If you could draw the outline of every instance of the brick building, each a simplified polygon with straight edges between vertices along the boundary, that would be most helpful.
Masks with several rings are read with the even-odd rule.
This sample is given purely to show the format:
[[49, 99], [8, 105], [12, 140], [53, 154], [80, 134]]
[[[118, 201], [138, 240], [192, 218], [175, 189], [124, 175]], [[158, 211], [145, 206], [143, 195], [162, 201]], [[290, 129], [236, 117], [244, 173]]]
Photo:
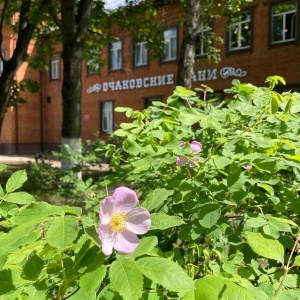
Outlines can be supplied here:
[[[299, 1], [267, 1], [253, 1], [238, 14], [231, 16], [223, 16], [214, 20], [213, 24], [203, 24], [199, 34], [193, 86], [198, 88], [202, 83], [214, 89], [214, 96], [223, 97], [223, 89], [231, 86], [231, 81], [236, 78], [244, 82], [250, 82], [256, 85], [263, 85], [266, 78], [271, 75], [279, 75], [285, 78], [287, 85], [281, 88], [288, 90], [300, 91], [300, 50], [299, 46], [300, 24], [300, 12]], [[83, 61], [82, 124], [82, 140], [94, 138], [96, 131], [104, 137], [120, 123], [126, 120], [126, 115], [114, 112], [114, 107], [127, 106], [141, 110], [150, 104], [152, 100], [165, 100], [172, 92], [176, 85], [177, 65], [182, 34], [180, 4], [176, 2], [159, 8], [158, 18], [164, 25], [164, 52], [160, 59], [151, 59], [144, 42], [135, 45], [129, 33], [121, 30], [116, 31], [117, 40], [105, 48], [100, 54], [105, 64], [99, 71], [98, 65], [87, 61]], [[54, 149], [59, 145], [61, 136], [61, 118], [62, 114], [61, 81], [62, 69], [60, 53], [58, 50], [49, 60], [49, 72], [34, 72], [24, 63], [17, 75], [18, 80], [27, 77], [37, 80], [41, 87], [41, 93], [26, 95], [28, 103], [8, 110], [4, 124], [0, 145], [0, 153], [32, 153]], [[208, 48], [207, 43], [212, 31], [223, 39], [223, 44], [219, 46], [220, 50], [221, 62], [217, 65], [210, 63], [207, 57]], [[10, 56], [15, 36], [6, 33], [2, 47], [5, 56]], [[29, 53], [35, 50], [32, 43]]]

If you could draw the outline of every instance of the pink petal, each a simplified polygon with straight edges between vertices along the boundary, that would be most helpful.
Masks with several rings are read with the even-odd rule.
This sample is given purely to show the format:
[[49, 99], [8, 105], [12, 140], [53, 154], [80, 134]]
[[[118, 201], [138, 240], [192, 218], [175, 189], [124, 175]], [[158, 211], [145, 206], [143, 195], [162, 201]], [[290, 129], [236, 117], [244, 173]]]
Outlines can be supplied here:
[[99, 237], [101, 241], [102, 251], [105, 255], [111, 255], [116, 240], [116, 236], [115, 232], [114, 234], [110, 225], [106, 225], [100, 224], [99, 227]]
[[138, 199], [136, 193], [132, 190], [126, 187], [121, 187], [117, 188], [114, 192], [112, 196], [115, 200], [115, 212], [122, 212], [126, 213], [133, 209], [136, 205], [138, 203]]
[[150, 213], [144, 208], [135, 208], [127, 214], [128, 219], [127, 228], [131, 231], [136, 234], [145, 234], [149, 229], [151, 224]]
[[103, 224], [107, 224], [110, 220], [114, 211], [115, 201], [113, 197], [106, 197], [102, 202], [100, 206], [100, 212], [99, 214], [101, 223]]
[[179, 145], [180, 147], [184, 147], [186, 143], [184, 141], [180, 141]]
[[139, 244], [139, 240], [135, 233], [132, 232], [128, 230], [124, 230], [123, 232], [119, 233], [116, 234], [116, 241], [114, 245], [114, 247], [118, 252], [125, 253], [129, 253], [133, 252], [138, 245]]
[[192, 161], [189, 162], [189, 166], [193, 168], [195, 167], [197, 162], [199, 161], [199, 157], [194, 157], [193, 156]]
[[190, 145], [190, 149], [191, 148], [193, 153], [198, 153], [202, 151], [202, 144], [200, 142], [196, 141], [192, 141]]
[[176, 162], [176, 163], [178, 166], [182, 166], [186, 164], [187, 162], [187, 158], [183, 156], [179, 156], [181, 157], [177, 157]]

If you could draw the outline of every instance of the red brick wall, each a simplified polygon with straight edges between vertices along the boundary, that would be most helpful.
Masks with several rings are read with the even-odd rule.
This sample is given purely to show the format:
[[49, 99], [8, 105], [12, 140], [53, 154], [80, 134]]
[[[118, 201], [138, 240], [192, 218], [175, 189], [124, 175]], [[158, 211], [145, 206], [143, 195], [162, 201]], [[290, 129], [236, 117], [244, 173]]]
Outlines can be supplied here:
[[[129, 33], [121, 30], [115, 33], [123, 42], [123, 69], [119, 71], [109, 71], [106, 63], [100, 73], [87, 76], [85, 61], [83, 65], [82, 118], [82, 139], [94, 139], [94, 133], [100, 130], [100, 113], [99, 106], [101, 101], [110, 100], [114, 101], [114, 106], [128, 106], [139, 110], [144, 108], [144, 97], [163, 96], [164, 101], [171, 94], [175, 87], [177, 68], [177, 62], [167, 63], [162, 63], [157, 59], [152, 59], [147, 67], [132, 68], [132, 41]], [[206, 80], [194, 82], [194, 87], [200, 87], [201, 83], [211, 87], [216, 91], [220, 91], [231, 86], [232, 79], [237, 78], [244, 82], [250, 82], [256, 85], [265, 85], [264, 80], [271, 75], [279, 75], [284, 77], [288, 84], [300, 86], [300, 78], [299, 74], [300, 56], [299, 46], [295, 44], [282, 44], [275, 47], [268, 48], [268, 7], [261, 1], [252, 1], [256, 5], [254, 9], [254, 17], [253, 48], [251, 52], [239, 52], [231, 54], [226, 54], [226, 18], [222, 17], [215, 20], [213, 28], [216, 34], [224, 39], [224, 44], [220, 46], [221, 62], [218, 66], [208, 62], [206, 58], [198, 58], [195, 65], [196, 75], [200, 69], [206, 76]], [[48, 72], [41, 73], [42, 95], [26, 95], [30, 101], [25, 105], [19, 106], [19, 143], [38, 143], [42, 140], [46, 144], [60, 143], [62, 110], [61, 89], [61, 80], [50, 81]], [[103, 86], [105, 82], [128, 80], [147, 77], [164, 75], [167, 74], [174, 74], [174, 84], [161, 86], [110, 91], [104, 92], [102, 88], [101, 92], [87, 93], [87, 89], [95, 84], [99, 83]], [[179, 26], [179, 41], [182, 37], [182, 28], [178, 25], [181, 14], [179, 3], [161, 7], [159, 14], [160, 21], [165, 28]], [[6, 117], [2, 140], [11, 144], [15, 142], [15, 117], [14, 112], [9, 111]], [[225, 67], [240, 68], [248, 74], [244, 77], [230, 77], [226, 79], [221, 78], [220, 70]], [[20, 78], [24, 75], [38, 80], [40, 73], [30, 71], [25, 65], [19, 72]], [[127, 121], [125, 115], [120, 113], [114, 113], [114, 120], [116, 124]], [[108, 46], [100, 54], [103, 60], [107, 63], [108, 53]], [[40, 134], [40, 112], [42, 103], [43, 135]], [[208, 80], [210, 71], [216, 68], [216, 79]]]

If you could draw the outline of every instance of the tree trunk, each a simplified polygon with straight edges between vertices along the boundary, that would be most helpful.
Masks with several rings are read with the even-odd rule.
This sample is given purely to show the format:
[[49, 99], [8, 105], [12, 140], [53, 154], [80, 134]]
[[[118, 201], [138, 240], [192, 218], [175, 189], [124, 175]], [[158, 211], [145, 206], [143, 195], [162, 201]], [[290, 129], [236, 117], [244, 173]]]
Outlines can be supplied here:
[[192, 78], [194, 70], [195, 56], [195, 46], [196, 36], [199, 29], [200, 11], [200, 0], [187, 0], [185, 4], [186, 4], [185, 18], [183, 29], [183, 35], [182, 44], [180, 50], [177, 77], [177, 85], [186, 87], [187, 89], [191, 89], [192, 85]]
[[[16, 45], [12, 56], [9, 60], [5, 60], [1, 57], [3, 61], [3, 71], [0, 77], [0, 137], [1, 133], [5, 115], [9, 104], [10, 90], [13, 79], [21, 65], [26, 59], [28, 46], [31, 40], [38, 21], [37, 18], [34, 17], [30, 19], [32, 1], [27, 0], [23, 0], [20, 8], [19, 17], [19, 22]], [[5, 1], [4, 6], [2, 10], [0, 26], [0, 49], [2, 44], [2, 37], [3, 23], [7, 6], [9, 1]], [[42, 0], [39, 7], [39, 13], [45, 6], [47, 0]]]
[[[80, 154], [81, 150], [81, 117], [82, 81], [82, 65], [84, 44], [89, 24], [93, 4], [93, 0], [81, 0], [78, 8], [75, 0], [61, 0], [62, 34], [62, 43], [63, 49], [62, 51], [63, 67], [62, 97], [63, 103], [62, 139], [62, 152], [67, 145], [72, 148], [75, 154]], [[78, 162], [67, 159], [63, 159], [62, 164], [62, 169], [65, 170], [73, 167]]]

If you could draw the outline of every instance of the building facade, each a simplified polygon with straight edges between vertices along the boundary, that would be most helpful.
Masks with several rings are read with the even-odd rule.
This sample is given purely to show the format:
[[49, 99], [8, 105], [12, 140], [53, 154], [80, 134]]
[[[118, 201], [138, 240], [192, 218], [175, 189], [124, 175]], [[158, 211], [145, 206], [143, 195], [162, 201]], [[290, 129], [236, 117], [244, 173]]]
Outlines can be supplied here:
[[[238, 79], [242, 82], [250, 82], [256, 85], [263, 86], [267, 77], [273, 75], [283, 76], [287, 83], [286, 87], [281, 85], [278, 89], [300, 91], [300, 50], [299, 46], [300, 36], [300, 12], [299, 1], [267, 1], [254, 1], [235, 15], [218, 17], [210, 24], [201, 24], [196, 49], [196, 60], [193, 79], [193, 89], [205, 84], [214, 90], [213, 96], [222, 99], [224, 95], [223, 90], [230, 87], [233, 79]], [[176, 81], [179, 52], [182, 39], [182, 13], [179, 2], [159, 7], [158, 19], [164, 24], [164, 49], [160, 58], [151, 58], [145, 42], [135, 43], [129, 33], [123, 30], [116, 30], [116, 41], [108, 45], [99, 54], [105, 63], [100, 69], [98, 64], [89, 60], [83, 62], [82, 121], [82, 140], [93, 139], [97, 131], [103, 139], [121, 123], [127, 121], [125, 114], [113, 112], [115, 107], [124, 106], [139, 110], [145, 109], [154, 100], [166, 100], [172, 93], [176, 86]], [[27, 76], [40, 82], [41, 90], [39, 94], [26, 94], [27, 103], [8, 110], [5, 121], [0, 144], [0, 153], [31, 153], [55, 149], [61, 143], [62, 101], [61, 97], [62, 69], [61, 53], [57, 51], [49, 60], [49, 72], [41, 72], [31, 71], [25, 63], [16, 75], [18, 80]], [[221, 61], [215, 65], [208, 60], [212, 36], [212, 32], [223, 40], [223, 44], [219, 45]], [[9, 49], [13, 49], [13, 36], [6, 36], [2, 51], [9, 55]]]

